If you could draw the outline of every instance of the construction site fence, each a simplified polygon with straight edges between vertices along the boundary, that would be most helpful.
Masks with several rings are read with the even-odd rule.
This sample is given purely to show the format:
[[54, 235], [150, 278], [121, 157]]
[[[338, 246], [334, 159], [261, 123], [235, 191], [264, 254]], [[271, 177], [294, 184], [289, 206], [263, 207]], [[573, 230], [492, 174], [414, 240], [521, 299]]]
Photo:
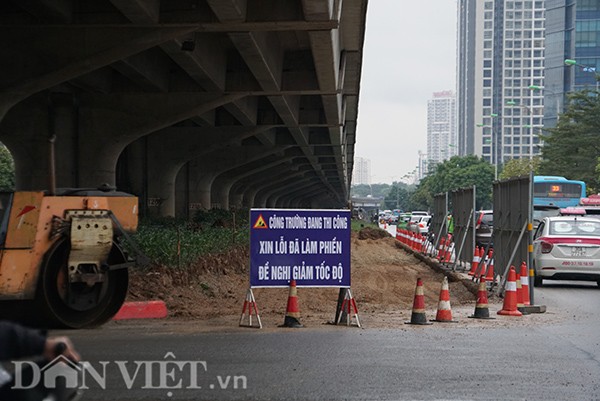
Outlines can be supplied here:
[[433, 201], [433, 215], [428, 234], [424, 235], [403, 229], [397, 231], [397, 239], [415, 251], [436, 259], [449, 270], [469, 272], [475, 282], [485, 276], [492, 288], [496, 287], [498, 293], [502, 294], [510, 266], [515, 266], [516, 270], [525, 262], [529, 271], [533, 258], [529, 251], [532, 240], [531, 225], [532, 219], [533, 179], [531, 175], [493, 182], [493, 231], [489, 245], [479, 247], [476, 241], [477, 223], [477, 212], [476, 203], [477, 187], [460, 188], [444, 193], [435, 194]]

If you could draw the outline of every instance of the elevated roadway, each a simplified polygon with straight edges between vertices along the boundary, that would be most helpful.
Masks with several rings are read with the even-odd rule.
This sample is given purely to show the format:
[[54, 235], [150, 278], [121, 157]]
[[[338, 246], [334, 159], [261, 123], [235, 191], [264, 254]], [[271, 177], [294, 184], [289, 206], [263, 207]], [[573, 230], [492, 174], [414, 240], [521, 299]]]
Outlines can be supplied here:
[[54, 167], [56, 187], [95, 187], [105, 183], [140, 196], [142, 214], [188, 217], [194, 210], [215, 207], [340, 207], [346, 205], [352, 175], [367, 0], [86, 0], [11, 0], [0, 3], [0, 36], [2, 73], [0, 77], [0, 140], [9, 149], [15, 161], [17, 190], [51, 189], [50, 173]]

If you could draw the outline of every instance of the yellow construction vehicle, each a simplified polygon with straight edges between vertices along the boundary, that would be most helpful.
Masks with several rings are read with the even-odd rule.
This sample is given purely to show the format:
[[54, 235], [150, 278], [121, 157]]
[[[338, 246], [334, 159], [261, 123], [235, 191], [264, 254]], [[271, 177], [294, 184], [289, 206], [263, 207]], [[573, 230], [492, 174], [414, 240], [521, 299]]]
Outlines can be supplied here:
[[58, 327], [79, 328], [99, 325], [107, 321], [120, 309], [128, 291], [128, 268], [135, 263], [123, 250], [123, 239], [136, 230], [138, 221], [138, 198], [131, 195], [106, 188], [102, 189], [66, 189], [49, 192], [8, 192], [0, 193], [0, 319], [7, 318], [45, 327]]

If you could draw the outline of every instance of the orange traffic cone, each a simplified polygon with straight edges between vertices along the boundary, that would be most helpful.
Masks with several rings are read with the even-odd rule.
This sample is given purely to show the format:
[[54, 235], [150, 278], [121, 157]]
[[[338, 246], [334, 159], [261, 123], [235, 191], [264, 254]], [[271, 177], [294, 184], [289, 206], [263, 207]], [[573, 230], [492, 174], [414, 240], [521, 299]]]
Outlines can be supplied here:
[[436, 317], [433, 321], [440, 322], [457, 322], [452, 319], [452, 313], [451, 309], [450, 302], [449, 286], [447, 277], [444, 277], [441, 287], [437, 312]]
[[473, 315], [469, 316], [469, 318], [484, 319], [495, 319], [494, 317], [490, 317], [489, 312], [487, 292], [486, 278], [484, 276], [479, 283], [476, 305]]
[[[486, 271], [482, 271], [480, 276], [485, 276], [485, 278], [487, 282], [494, 283], [495, 279], [494, 268], [494, 258], [491, 258], [488, 264], [487, 270], [487, 274], [486, 275]], [[490, 251], [490, 254], [492, 254], [492, 251]]]
[[516, 272], [514, 266], [511, 266], [509, 271], [508, 278], [505, 288], [503, 307], [502, 309], [496, 313], [500, 315], [517, 316], [522, 316], [522, 314], [517, 308], [517, 295]]
[[424, 297], [423, 284], [421, 278], [417, 278], [417, 282], [416, 286], [414, 299], [412, 313], [410, 322], [405, 322], [405, 324], [428, 325], [433, 323], [428, 322], [425, 313], [425, 301]]
[[445, 237], [441, 237], [438, 249], [438, 253], [437, 257], [440, 262], [445, 255], [445, 250], [444, 252], [445, 246], [445, 241], [446, 243]]
[[517, 310], [519, 311], [524, 315], [530, 314], [524, 310], [523, 297], [523, 291], [519, 274], [516, 274], [517, 295]]
[[531, 305], [530, 300], [529, 285], [527, 264], [523, 261], [520, 268], [520, 275], [523, 297], [523, 303], [526, 307]]
[[447, 247], [445, 251], [445, 255], [443, 261], [445, 263], [450, 263], [451, 261], [452, 253], [454, 249], [454, 243], [451, 235], [449, 234], [448, 233], [447, 246]]
[[473, 282], [477, 279], [482, 277], [484, 275], [480, 272], [485, 272], [487, 268], [487, 266], [490, 260], [489, 257], [489, 251], [487, 256], [484, 255], [485, 251], [483, 247], [481, 249], [481, 260], [476, 270], [473, 275], [472, 280]]
[[296, 282], [295, 280], [291, 280], [290, 285], [289, 297], [288, 298], [286, 314], [284, 322], [280, 327], [287, 327], [298, 328], [303, 327], [299, 321], [299, 308], [297, 295]]
[[481, 260], [481, 253], [480, 249], [477, 245], [475, 248], [470, 270], [468, 273], [469, 276], [473, 276], [477, 270], [478, 267]]

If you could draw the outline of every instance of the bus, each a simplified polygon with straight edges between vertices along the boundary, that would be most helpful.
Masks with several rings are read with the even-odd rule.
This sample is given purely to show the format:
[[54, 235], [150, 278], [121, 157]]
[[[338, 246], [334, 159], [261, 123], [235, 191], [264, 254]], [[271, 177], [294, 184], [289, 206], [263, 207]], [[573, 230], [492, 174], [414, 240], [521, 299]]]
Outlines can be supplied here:
[[564, 208], [572, 206], [579, 206], [580, 200], [586, 196], [586, 184], [582, 181], [574, 180], [570, 180], [560, 176], [534, 176], [533, 203], [534, 206], [555, 206], [560, 208]]

